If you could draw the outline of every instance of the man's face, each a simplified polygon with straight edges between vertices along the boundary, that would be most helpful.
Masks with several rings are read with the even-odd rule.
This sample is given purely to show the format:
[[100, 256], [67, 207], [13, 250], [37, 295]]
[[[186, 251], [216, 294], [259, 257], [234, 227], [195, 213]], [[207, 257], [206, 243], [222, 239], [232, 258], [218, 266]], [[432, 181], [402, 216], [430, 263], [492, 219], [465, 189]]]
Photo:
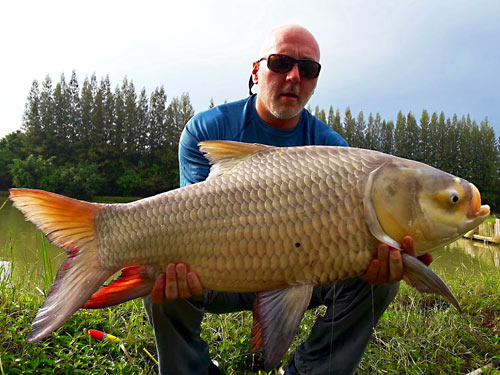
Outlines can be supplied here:
[[[300, 76], [297, 64], [287, 73], [276, 73], [268, 69], [266, 60], [262, 60], [257, 67], [254, 64], [254, 69], [258, 68], [258, 81], [257, 110], [262, 119], [272, 125], [282, 120], [298, 119], [303, 109], [312, 95], [317, 83], [317, 79], [308, 79]], [[309, 59], [319, 62], [319, 49], [316, 42], [308, 33], [299, 30], [297, 31], [289, 31], [275, 36], [263, 51], [263, 57], [267, 58], [269, 54], [282, 54], [290, 56], [296, 59]]]

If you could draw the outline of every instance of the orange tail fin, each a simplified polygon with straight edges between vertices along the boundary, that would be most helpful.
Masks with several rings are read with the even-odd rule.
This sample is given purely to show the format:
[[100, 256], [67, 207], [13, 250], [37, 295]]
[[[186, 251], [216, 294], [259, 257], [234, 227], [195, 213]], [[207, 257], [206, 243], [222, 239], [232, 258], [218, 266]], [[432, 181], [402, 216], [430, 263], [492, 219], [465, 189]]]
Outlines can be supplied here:
[[55, 244], [68, 252], [68, 257], [63, 263], [58, 271], [50, 292], [37, 314], [27, 342], [39, 341], [62, 325], [102, 284], [115, 271], [102, 268], [99, 261], [99, 252], [96, 237], [95, 220], [103, 205], [86, 202], [39, 190], [25, 189], [10, 189], [10, 198], [15, 206], [32, 222]]

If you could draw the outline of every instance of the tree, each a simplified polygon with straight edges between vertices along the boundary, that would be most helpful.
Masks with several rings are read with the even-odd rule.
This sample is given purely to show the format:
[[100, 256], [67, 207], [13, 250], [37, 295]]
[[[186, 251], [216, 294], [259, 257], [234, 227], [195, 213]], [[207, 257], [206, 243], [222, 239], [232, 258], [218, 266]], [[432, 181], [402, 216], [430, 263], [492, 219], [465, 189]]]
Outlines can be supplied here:
[[324, 110], [319, 108], [319, 106], [316, 106], [314, 115], [321, 121], [325, 123], [327, 122], [326, 117], [325, 111]]
[[138, 153], [142, 156], [146, 155], [149, 151], [150, 147], [148, 143], [149, 139], [150, 123], [149, 117], [148, 98], [145, 89], [143, 88], [140, 94], [137, 105], [137, 149]]
[[407, 148], [407, 137], [406, 118], [400, 110], [397, 116], [396, 126], [394, 132], [394, 155], [404, 158], [409, 158], [409, 151]]
[[381, 146], [380, 151], [389, 154], [393, 154], [394, 152], [394, 125], [392, 121], [387, 122], [384, 120], [381, 125]]
[[429, 117], [428, 112], [424, 109], [421, 116], [420, 121], [420, 153], [417, 160], [424, 162], [424, 163], [429, 164], [430, 160], [430, 154], [431, 144], [429, 122]]
[[358, 142], [355, 138], [355, 131], [356, 123], [354, 118], [353, 118], [349, 107], [346, 108], [344, 119], [344, 125], [343, 127], [344, 131], [344, 135], [343, 133], [344, 138], [350, 146], [355, 147], [358, 143]]
[[329, 112], [327, 123], [329, 126], [341, 136], [344, 137], [344, 130], [342, 126], [342, 123], [339, 110], [337, 109], [334, 116], [333, 107], [331, 106], [330, 105]]
[[183, 93], [180, 98], [174, 97], [169, 105], [167, 109], [167, 124], [166, 128], [167, 138], [167, 143], [168, 145], [177, 147], [178, 142], [180, 138], [180, 135], [185, 125], [194, 114], [194, 110], [190, 102], [189, 94]]
[[167, 112], [166, 107], [167, 97], [163, 85], [160, 89], [156, 88], [152, 94], [150, 99], [149, 112], [149, 130], [148, 128], [149, 139], [148, 143], [151, 151], [154, 152], [160, 149], [166, 143], [166, 126]]
[[350, 146], [361, 148], [367, 148], [366, 143], [365, 137], [366, 127], [366, 123], [365, 123], [363, 111], [360, 111], [358, 115], [354, 130], [354, 143]]
[[80, 98], [80, 92], [79, 85], [75, 71], [73, 70], [71, 78], [69, 82], [66, 94], [67, 95], [68, 115], [68, 127], [67, 131], [69, 147], [73, 149], [74, 145], [76, 145], [81, 136], [82, 116], [82, 110]]
[[30, 155], [25, 159], [23, 160], [15, 158], [9, 168], [13, 179], [13, 187], [34, 188], [52, 191], [56, 190], [57, 183], [54, 178], [54, 172], [53, 157], [45, 159], [40, 155], [36, 156]]
[[9, 166], [11, 165], [14, 159], [22, 159], [26, 157], [24, 150], [24, 139], [25, 135], [20, 131], [10, 133], [0, 140], [0, 165], [4, 167], [0, 169], [0, 190], [6, 190], [12, 186], [12, 177]]
[[414, 160], [418, 160], [419, 155], [421, 154], [420, 149], [420, 128], [418, 127], [416, 119], [410, 111], [407, 116], [406, 123], [406, 129], [407, 133], [405, 141], [406, 145], [407, 153], [407, 158]]
[[32, 84], [31, 88], [24, 111], [22, 128], [21, 128], [25, 135], [24, 140], [25, 145], [24, 148], [35, 154], [40, 154], [43, 137], [40, 110], [40, 94], [38, 81], [34, 80]]

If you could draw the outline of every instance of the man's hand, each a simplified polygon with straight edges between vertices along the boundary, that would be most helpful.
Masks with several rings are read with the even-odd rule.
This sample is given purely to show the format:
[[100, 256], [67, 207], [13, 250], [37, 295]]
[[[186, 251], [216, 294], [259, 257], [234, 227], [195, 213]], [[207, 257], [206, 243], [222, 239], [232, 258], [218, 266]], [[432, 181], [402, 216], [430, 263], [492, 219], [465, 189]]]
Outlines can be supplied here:
[[155, 282], [151, 295], [152, 302], [155, 304], [161, 304], [164, 299], [169, 300], [174, 300], [180, 298], [184, 299], [203, 294], [203, 289], [199, 279], [195, 272], [189, 271], [188, 267], [183, 263], [169, 263], [166, 268], [166, 272], [159, 275]]
[[[377, 253], [370, 263], [364, 275], [362, 276], [363, 280], [371, 284], [380, 285], [399, 281], [403, 278], [404, 274], [402, 259], [400, 251], [381, 242], [377, 247]], [[404, 252], [409, 254], [415, 256], [414, 246], [412, 237], [406, 235], [402, 240], [401, 244]], [[417, 258], [427, 265], [429, 265], [432, 261], [432, 256], [429, 254], [425, 254]]]

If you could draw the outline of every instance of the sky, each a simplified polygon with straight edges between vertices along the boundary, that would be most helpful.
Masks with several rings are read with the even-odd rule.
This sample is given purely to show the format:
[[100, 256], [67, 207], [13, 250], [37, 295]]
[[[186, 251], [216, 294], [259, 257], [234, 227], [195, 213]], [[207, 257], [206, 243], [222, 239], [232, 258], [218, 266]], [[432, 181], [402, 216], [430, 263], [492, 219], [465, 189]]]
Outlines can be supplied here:
[[216, 104], [247, 97], [247, 85], [252, 62], [259, 58], [258, 52], [265, 35], [274, 28], [286, 24], [299, 24], [309, 29], [320, 43], [322, 68], [317, 87], [309, 103], [312, 108], [318, 106], [326, 111], [332, 106], [343, 114], [348, 106], [356, 116], [362, 110], [366, 116], [379, 112], [384, 120], [396, 120], [399, 110], [406, 114], [411, 111], [418, 119], [425, 108], [429, 113], [443, 111], [447, 117], [469, 115], [478, 123], [486, 118], [500, 137], [500, 0], [393, 0], [265, 1], [213, 0], [153, 1], [104, 0], [44, 1], [19, 0], [4, 3], [0, 17], [0, 138], [20, 128], [25, 104], [33, 81], [42, 82], [48, 74], [55, 84], [63, 73], [68, 81], [74, 70], [80, 83], [95, 72], [98, 79], [109, 75], [113, 87], [121, 84], [125, 76], [132, 81], [138, 91], [145, 88], [149, 96], [156, 87], [164, 86], [169, 100], [187, 91], [196, 112], [207, 109], [212, 98]]

